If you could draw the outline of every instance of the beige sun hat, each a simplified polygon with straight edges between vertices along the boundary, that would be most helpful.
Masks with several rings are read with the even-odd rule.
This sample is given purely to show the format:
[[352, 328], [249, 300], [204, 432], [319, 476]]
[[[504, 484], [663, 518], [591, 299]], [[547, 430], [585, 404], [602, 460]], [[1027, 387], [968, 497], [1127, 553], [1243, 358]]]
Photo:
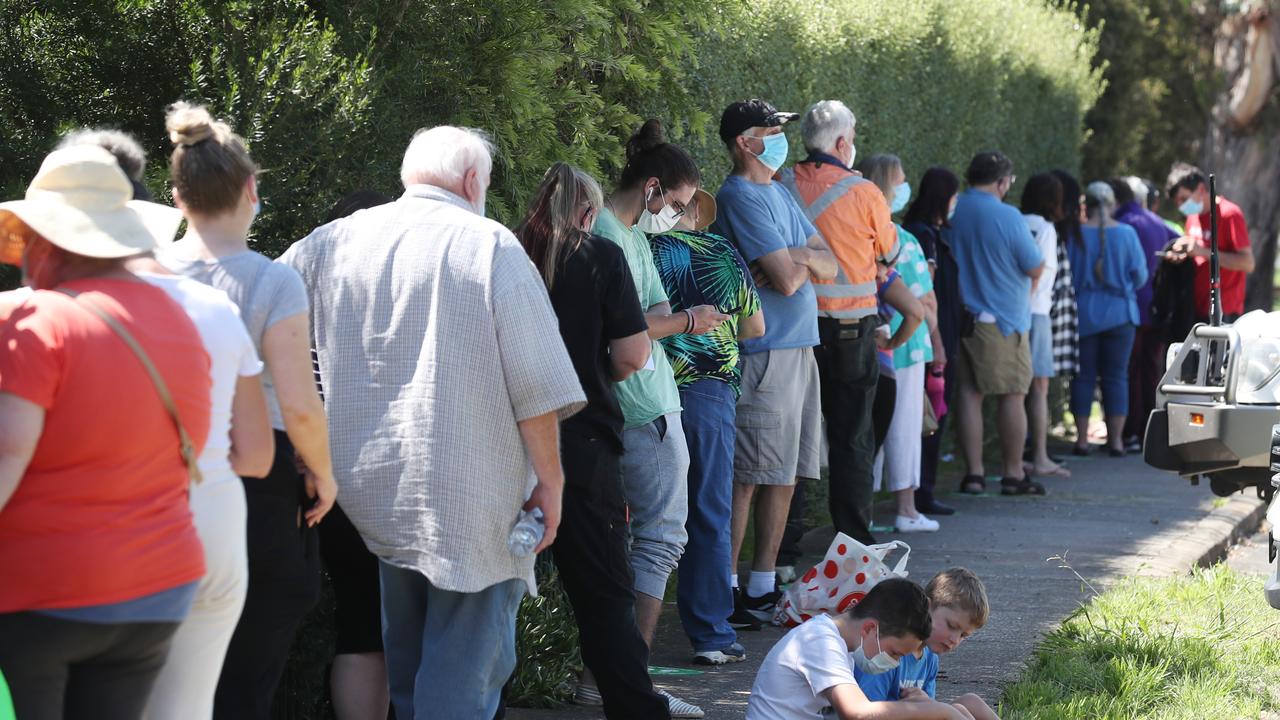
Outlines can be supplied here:
[[716, 219], [717, 215], [717, 207], [715, 197], [701, 187], [695, 190], [692, 202], [696, 204], [698, 209], [698, 221], [695, 225], [695, 230], [699, 231], [703, 231], [710, 227]]
[[171, 243], [182, 219], [181, 210], [167, 206], [133, 199], [132, 185], [112, 155], [104, 149], [96, 146], [75, 146], [50, 152], [26, 192], [25, 199], [0, 203], [0, 260], [10, 264], [18, 264], [27, 238], [33, 232], [67, 252], [94, 258], [120, 258], [132, 256]]

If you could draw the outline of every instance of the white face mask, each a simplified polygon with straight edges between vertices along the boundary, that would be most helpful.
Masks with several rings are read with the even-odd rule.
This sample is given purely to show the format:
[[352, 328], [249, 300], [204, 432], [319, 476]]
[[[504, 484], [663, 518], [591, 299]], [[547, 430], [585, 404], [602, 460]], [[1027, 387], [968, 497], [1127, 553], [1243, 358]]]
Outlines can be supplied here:
[[648, 192], [645, 199], [645, 207], [639, 217], [636, 226], [641, 231], [648, 234], [659, 234], [669, 232], [677, 223], [682, 215], [674, 207], [666, 203], [664, 194], [659, 183], [657, 188], [664, 203], [663, 209], [657, 214], [651, 213], [648, 209], [648, 204], [651, 200], [653, 193], [653, 188]]
[[[899, 661], [888, 654], [881, 649], [873, 658], [867, 658], [864, 651], [864, 646], [860, 646], [851, 653], [857, 669], [867, 674], [881, 674], [889, 672], [898, 667]], [[880, 638], [877, 626], [876, 630], [877, 646], [880, 647]]]

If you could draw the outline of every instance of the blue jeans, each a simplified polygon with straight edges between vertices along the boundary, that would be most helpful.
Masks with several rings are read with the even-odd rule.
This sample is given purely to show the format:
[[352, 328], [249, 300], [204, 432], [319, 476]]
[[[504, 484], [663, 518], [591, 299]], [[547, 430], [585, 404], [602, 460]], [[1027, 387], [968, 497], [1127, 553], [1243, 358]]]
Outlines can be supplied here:
[[498, 709], [502, 688], [515, 667], [515, 616], [526, 586], [519, 578], [502, 582], [475, 593], [462, 593], [440, 590], [418, 571], [398, 567], [379, 560], [383, 637], [392, 701], [397, 718], [453, 718], [473, 720], [491, 720]]
[[624, 430], [623, 439], [625, 451], [620, 461], [623, 492], [630, 511], [630, 555], [636, 591], [658, 599], [664, 598], [668, 577], [676, 569], [686, 542], [687, 491], [686, 480], [689, 464], [689, 455], [679, 412], [673, 412], [645, 425]]
[[688, 542], [679, 564], [677, 603], [682, 624], [695, 652], [723, 649], [736, 641], [737, 635], [727, 622], [734, 609], [730, 582], [732, 497], [736, 402], [732, 387], [720, 380], [702, 379], [683, 387], [680, 392], [686, 437], [690, 458], [688, 477]]
[[1104, 415], [1109, 416], [1123, 416], [1128, 414], [1128, 367], [1135, 336], [1135, 326], [1126, 324], [1097, 333], [1079, 337], [1079, 373], [1071, 382], [1071, 412], [1077, 417], [1087, 417], [1091, 411], [1095, 386], [1101, 384]]

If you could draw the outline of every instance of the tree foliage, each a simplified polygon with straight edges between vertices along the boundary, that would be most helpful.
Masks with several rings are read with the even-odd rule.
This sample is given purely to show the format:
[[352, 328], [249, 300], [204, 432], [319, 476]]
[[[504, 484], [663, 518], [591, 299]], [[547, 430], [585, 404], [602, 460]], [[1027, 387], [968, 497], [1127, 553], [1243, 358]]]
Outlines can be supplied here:
[[1025, 169], [1077, 165], [1083, 116], [1100, 92], [1099, 72], [1089, 65], [1098, 39], [1070, 13], [1032, 0], [839, 0], [774, 2], [690, 0], [453, 0], [446, 2], [359, 0], [0, 0], [0, 191], [16, 197], [62, 133], [81, 125], [122, 127], [140, 137], [153, 159], [147, 182], [164, 198], [166, 145], [162, 109], [177, 98], [205, 101], [247, 138], [263, 172], [264, 213], [254, 230], [261, 249], [276, 253], [314, 226], [341, 195], [362, 187], [397, 193], [400, 153], [416, 128], [449, 122], [482, 128], [494, 135], [500, 153], [491, 191], [491, 214], [514, 223], [545, 168], [558, 159], [575, 163], [607, 180], [619, 170], [624, 140], [646, 115], [662, 117], [672, 137], [691, 146], [714, 188], [728, 167], [715, 132], [715, 120], [728, 102], [758, 95], [797, 112], [823, 96], [846, 99], [860, 117], [860, 152], [897, 151], [914, 176], [928, 164], [963, 165], [974, 150], [1000, 146]]
[[1212, 22], [1192, 0], [1091, 0], [1085, 5], [1072, 5], [1084, 22], [1098, 31], [1098, 51], [1093, 63], [1106, 80], [1106, 89], [1087, 116], [1088, 138], [1083, 150], [1083, 171], [1086, 178], [1095, 179], [1121, 174], [1142, 176], [1163, 185], [1174, 161], [1197, 162], [1214, 93], [1221, 83], [1214, 70], [1212, 52]]

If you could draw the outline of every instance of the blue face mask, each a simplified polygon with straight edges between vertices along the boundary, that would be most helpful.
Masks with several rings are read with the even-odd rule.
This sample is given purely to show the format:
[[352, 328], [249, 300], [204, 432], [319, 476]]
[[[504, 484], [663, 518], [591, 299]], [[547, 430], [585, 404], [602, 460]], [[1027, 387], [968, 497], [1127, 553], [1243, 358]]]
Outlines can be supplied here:
[[763, 151], [755, 157], [764, 165], [772, 171], [780, 169], [787, 159], [789, 152], [788, 140], [783, 132], [761, 138], [764, 145]]
[[891, 206], [891, 213], [895, 214], [903, 210], [907, 205], [909, 201], [911, 193], [911, 188], [909, 182], [904, 181], [895, 188], [895, 196]]
[[1190, 217], [1202, 213], [1204, 208], [1202, 203], [1191, 198], [1189, 198], [1178, 207], [1179, 211], [1185, 216]]

